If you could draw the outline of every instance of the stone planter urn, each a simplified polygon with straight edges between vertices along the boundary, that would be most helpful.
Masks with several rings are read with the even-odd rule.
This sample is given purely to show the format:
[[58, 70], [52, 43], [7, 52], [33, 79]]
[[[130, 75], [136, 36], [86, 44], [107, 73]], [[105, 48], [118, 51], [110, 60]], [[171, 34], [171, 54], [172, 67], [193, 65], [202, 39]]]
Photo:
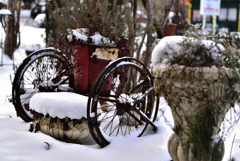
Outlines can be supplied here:
[[[239, 89], [239, 80], [240, 76], [239, 71], [233, 68], [225, 67], [222, 62], [213, 61], [215, 65], [205, 63], [205, 65], [198, 64], [197, 66], [186, 64], [182, 60], [178, 63], [174, 54], [184, 55], [186, 51], [183, 46], [179, 45], [183, 40], [183, 38], [174, 36], [173, 38], [169, 37], [163, 38], [155, 48], [152, 55], [153, 69], [153, 74], [155, 79], [154, 86], [155, 93], [158, 93], [165, 98], [171, 109], [174, 122], [173, 134], [171, 136], [168, 142], [168, 150], [173, 161], [221, 161], [224, 154], [224, 143], [220, 134], [220, 127], [225, 115], [232, 105], [238, 98], [237, 90]], [[212, 43], [210, 40], [203, 42], [206, 46]], [[216, 53], [213, 48], [209, 49], [206, 47], [209, 52]], [[200, 57], [204, 59], [204, 52]], [[199, 63], [197, 60], [194, 64]]]
[[224, 154], [224, 144], [219, 135], [220, 127], [226, 113], [229, 109], [231, 104], [234, 100], [234, 93], [229, 85], [229, 83], [240, 76], [232, 70], [227, 68], [205, 67], [187, 67], [176, 65], [171, 66], [164, 66], [161, 68], [154, 68], [155, 84], [155, 92], [162, 93], [171, 108], [171, 109], [175, 124], [173, 129], [174, 133], [170, 138], [168, 142], [168, 149], [173, 161], [221, 161]]
[[221, 161], [224, 154], [224, 144], [219, 135], [220, 130], [220, 126], [225, 115], [234, 99], [234, 91], [231, 90], [236, 87], [229, 87], [230, 82], [234, 82], [239, 76], [239, 74], [228, 68], [206, 67], [184, 67], [176, 64], [172, 66], [163, 66], [152, 69], [156, 79], [155, 82], [155, 92], [162, 94], [168, 103], [171, 109], [175, 124], [173, 129], [174, 133], [170, 138], [168, 142], [168, 150], [173, 161]]

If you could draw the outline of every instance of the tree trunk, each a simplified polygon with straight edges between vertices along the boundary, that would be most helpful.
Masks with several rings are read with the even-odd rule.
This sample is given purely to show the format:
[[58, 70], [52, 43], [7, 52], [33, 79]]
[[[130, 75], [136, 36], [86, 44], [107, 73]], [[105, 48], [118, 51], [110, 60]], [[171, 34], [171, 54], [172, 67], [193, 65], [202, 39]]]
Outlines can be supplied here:
[[[164, 37], [163, 30], [165, 25], [168, 18], [169, 13], [174, 3], [174, 0], [170, 0], [169, 4], [165, 6], [164, 10], [164, 14], [163, 18], [161, 22], [157, 22], [157, 21], [154, 17], [153, 21], [153, 24], [158, 38], [162, 38]], [[146, 11], [147, 9], [146, 10], [147, 5], [146, 7], [147, 3], [147, 0], [141, 0], [143, 5], [145, 9]], [[152, 1], [151, 3], [153, 3]]]
[[177, 24], [175, 34], [177, 34], [182, 31], [181, 30], [179, 23], [180, 21], [180, 15], [179, 17], [180, 9], [180, 0], [175, 0], [174, 6], [175, 12], [175, 16], [173, 18], [173, 23]]
[[[136, 59], [140, 60], [140, 55], [141, 50], [146, 36], [146, 31], [145, 31], [141, 42], [139, 46], [138, 47], [137, 54], [136, 55]], [[141, 60], [141, 61], [145, 61], [143, 60]]]
[[151, 0], [142, 0], [142, 2], [147, 12], [147, 18], [148, 16], [147, 23], [147, 47], [145, 56], [144, 60], [144, 64], [147, 66], [149, 66], [151, 62], [152, 44], [153, 44], [152, 35], [153, 31], [152, 28], [153, 26], [156, 32], [157, 32], [158, 38], [162, 38], [164, 37], [163, 30], [165, 25], [168, 18], [169, 13], [174, 3], [174, 0], [170, 0], [170, 2], [165, 6], [164, 11], [164, 15], [161, 22], [157, 22], [156, 19], [153, 19], [153, 1]]
[[[4, 53], [10, 57], [12, 60], [13, 58], [13, 54], [15, 49], [19, 47], [20, 43], [20, 37], [19, 30], [20, 12], [21, 0], [17, 3], [19, 3], [17, 8], [16, 6], [17, 2], [16, 0], [8, 0], [8, 8], [12, 13], [12, 15], [8, 16], [7, 15], [6, 24], [6, 32], [4, 44]], [[15, 18], [15, 13], [17, 14]], [[15, 12], [16, 11], [18, 12]]]
[[[57, 39], [59, 35], [57, 33], [57, 28], [54, 22], [54, 20], [51, 15], [51, 11], [52, 12], [54, 11], [56, 6], [54, 6], [57, 4], [59, 7], [62, 7], [61, 1], [60, 0], [56, 0], [54, 1], [47, 1], [46, 16], [46, 25], [45, 29], [46, 37], [46, 45], [47, 47], [51, 47], [55, 46], [55, 44], [57, 41]], [[55, 5], [54, 4], [54, 3], [57, 3]]]
[[15, 24], [14, 30], [15, 28], [14, 33], [15, 33], [14, 36], [15, 34], [15, 38], [14, 41], [15, 39], [14, 46], [15, 44], [14, 49], [14, 51], [17, 47], [18, 49], [21, 43], [20, 34], [20, 18], [21, 6], [22, 0], [19, 0], [18, 3], [19, 3], [19, 7], [17, 9], [17, 13], [16, 17]]
[[[126, 14], [128, 17], [128, 22], [129, 20], [128, 27], [128, 32], [129, 38], [128, 36], [129, 41], [128, 39], [129, 43], [129, 48], [131, 55], [134, 51], [134, 45], [135, 33], [134, 29], [133, 20], [131, 14], [132, 16], [133, 8], [131, 8], [135, 6], [134, 5], [130, 8], [127, 6], [129, 5], [127, 0], [125, 4], [126, 10]], [[133, 56], [132, 54], [131, 56]]]
[[15, 5], [15, 1], [13, 0], [8, 0], [8, 5], [7, 5], [9, 10], [13, 13], [12, 14], [11, 16], [7, 16], [7, 26], [5, 39], [4, 44], [4, 53], [7, 54], [12, 60], [13, 56], [14, 48], [13, 49], [14, 43], [14, 17]]
[[152, 45], [153, 43], [152, 35], [153, 31], [152, 29], [153, 23], [153, 5], [152, 0], [148, 0], [146, 1], [147, 17], [147, 44], [146, 53], [144, 61], [144, 64], [147, 66], [149, 66], [151, 62]]
[[137, 21], [136, 23], [137, 19], [136, 21], [137, 17], [137, 0], [134, 0], [133, 11], [133, 17], [134, 27], [134, 31], [136, 31], [136, 25]]

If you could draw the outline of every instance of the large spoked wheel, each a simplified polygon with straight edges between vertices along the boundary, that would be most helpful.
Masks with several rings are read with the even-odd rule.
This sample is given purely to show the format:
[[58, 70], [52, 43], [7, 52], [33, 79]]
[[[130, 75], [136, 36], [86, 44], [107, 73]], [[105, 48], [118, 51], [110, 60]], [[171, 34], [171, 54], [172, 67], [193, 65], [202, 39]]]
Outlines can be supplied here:
[[52, 49], [44, 49], [35, 52], [28, 56], [19, 67], [15, 75], [13, 83], [12, 91], [13, 103], [17, 113], [25, 122], [31, 121], [33, 117], [29, 110], [29, 103], [30, 99], [35, 93], [44, 92], [55, 92], [60, 86], [64, 88], [68, 88], [69, 84], [68, 78], [69, 78], [66, 74], [66, 70], [63, 66], [64, 60], [56, 50]]
[[156, 115], [157, 109], [154, 109], [154, 99], [153, 82], [151, 75], [146, 67], [139, 61], [133, 58], [124, 57], [117, 60], [109, 65], [100, 73], [95, 82], [91, 90], [88, 102], [88, 112], [87, 114], [89, 127], [91, 134], [93, 138], [99, 145], [103, 147], [109, 144], [113, 138], [120, 136], [125, 136], [130, 135], [141, 136], [146, 129], [147, 125], [152, 125], [154, 130], [157, 128], [153, 122]]

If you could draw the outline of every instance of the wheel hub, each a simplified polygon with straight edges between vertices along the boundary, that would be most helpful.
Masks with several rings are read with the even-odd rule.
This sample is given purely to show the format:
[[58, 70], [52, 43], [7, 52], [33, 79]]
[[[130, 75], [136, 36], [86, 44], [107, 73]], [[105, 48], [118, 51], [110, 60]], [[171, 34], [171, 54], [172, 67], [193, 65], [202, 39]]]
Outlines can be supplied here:
[[39, 85], [39, 91], [42, 92], [54, 92], [57, 87], [58, 86], [47, 86]]
[[115, 113], [119, 116], [123, 116], [128, 110], [129, 112], [130, 107], [131, 107], [130, 103], [126, 102], [126, 103], [117, 102], [116, 105], [117, 109], [117, 113]]
[[55, 90], [58, 86], [59, 85], [55, 85], [52, 81], [49, 81], [45, 82], [47, 81], [41, 83], [41, 85], [40, 83], [38, 87], [40, 92], [54, 92]]

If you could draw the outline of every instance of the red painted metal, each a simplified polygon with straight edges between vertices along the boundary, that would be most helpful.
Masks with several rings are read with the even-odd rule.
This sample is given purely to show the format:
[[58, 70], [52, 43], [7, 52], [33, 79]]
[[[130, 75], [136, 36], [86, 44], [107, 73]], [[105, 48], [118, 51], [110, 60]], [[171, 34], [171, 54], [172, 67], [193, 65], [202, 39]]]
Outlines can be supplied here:
[[74, 92], [80, 93], [84, 93], [88, 91], [88, 87], [89, 71], [89, 56], [88, 45], [83, 45], [79, 46], [75, 46], [73, 50], [73, 64], [75, 68], [74, 76], [75, 84], [74, 88]]
[[[101, 71], [109, 64], [110, 60], [106, 60], [93, 58], [90, 58], [89, 65], [90, 66], [89, 71], [89, 92], [94, 82]], [[112, 80], [109, 80], [109, 84], [104, 84], [102, 91], [104, 91], [105, 94], [106, 92], [106, 94], [110, 92], [110, 86], [112, 82]]]
[[[119, 54], [115, 52], [110, 52], [111, 49], [106, 47], [98, 47], [98, 46], [83, 44], [85, 45], [78, 45], [73, 48], [73, 63], [75, 68], [74, 77], [75, 81], [74, 92], [79, 93], [85, 94], [90, 92], [90, 90], [95, 80], [101, 71], [108, 65], [111, 60], [107, 60], [101, 59], [96, 56], [92, 56], [94, 52], [98, 49], [104, 51], [108, 51], [110, 55], [115, 54]], [[104, 84], [102, 91], [104, 91], [104, 93], [109, 93], [110, 91], [110, 87], [112, 80], [110, 77], [108, 81], [107, 79], [107, 83]], [[102, 55], [104, 56], [107, 52], [103, 52]], [[115, 50], [118, 51], [118, 50], [119, 49]]]

